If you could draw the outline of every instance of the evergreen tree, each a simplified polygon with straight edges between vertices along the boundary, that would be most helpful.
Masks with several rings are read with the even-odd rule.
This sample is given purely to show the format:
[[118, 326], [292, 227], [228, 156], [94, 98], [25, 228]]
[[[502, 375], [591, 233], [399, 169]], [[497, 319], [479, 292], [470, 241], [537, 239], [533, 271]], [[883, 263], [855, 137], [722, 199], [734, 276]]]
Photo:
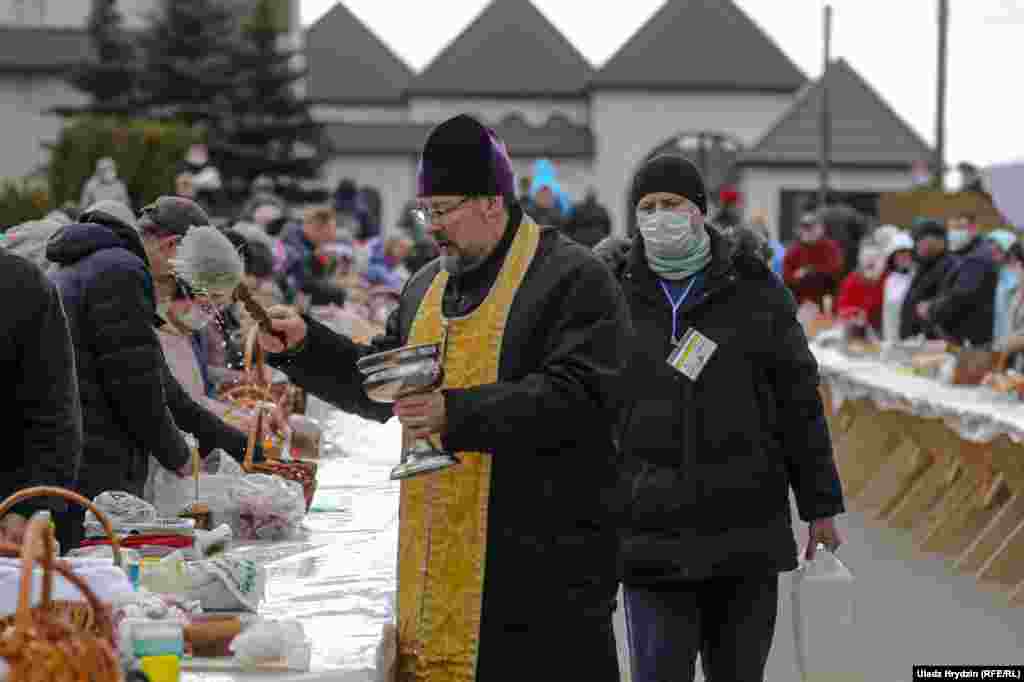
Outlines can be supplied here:
[[163, 0], [162, 11], [155, 17], [141, 40], [144, 68], [141, 81], [143, 111], [150, 117], [177, 119], [190, 125], [201, 124], [212, 130], [217, 129], [228, 107], [228, 93], [233, 85], [231, 57], [237, 43], [238, 23], [236, 15], [223, 0]]
[[93, 0], [88, 23], [88, 31], [91, 41], [92, 53], [88, 59], [71, 73], [69, 80], [74, 87], [90, 97], [90, 104], [79, 108], [68, 108], [60, 111], [65, 114], [91, 112], [120, 113], [133, 113], [139, 72], [136, 47], [123, 28], [123, 18], [117, 6], [117, 0]]
[[282, 12], [284, 3], [273, 0], [258, 0], [255, 9], [242, 26], [242, 36], [234, 54], [231, 70], [236, 80], [230, 91], [231, 115], [222, 120], [221, 134], [212, 137], [210, 146], [220, 161], [220, 168], [226, 186], [236, 199], [244, 195], [257, 176], [266, 175], [275, 178], [278, 190], [286, 199], [299, 200], [309, 198], [301, 188], [302, 181], [316, 178], [324, 159], [321, 127], [312, 118], [307, 101], [297, 96], [296, 85], [306, 74], [294, 65], [295, 51], [281, 45], [287, 32], [287, 15]]

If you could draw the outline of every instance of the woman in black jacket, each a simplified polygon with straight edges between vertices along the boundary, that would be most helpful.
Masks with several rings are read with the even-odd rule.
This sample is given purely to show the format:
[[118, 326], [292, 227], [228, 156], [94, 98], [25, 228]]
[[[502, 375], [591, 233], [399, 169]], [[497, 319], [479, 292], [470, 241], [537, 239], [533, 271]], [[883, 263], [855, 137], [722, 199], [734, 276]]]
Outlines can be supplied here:
[[632, 497], [622, 534], [623, 584], [635, 682], [671, 679], [692, 680], [698, 651], [708, 680], [760, 681], [771, 644], [777, 607], [778, 573], [797, 567], [797, 550], [792, 528], [788, 489], [794, 488], [801, 518], [810, 524], [809, 554], [819, 542], [834, 550], [841, 543], [832, 518], [845, 510], [818, 388], [818, 368], [797, 319], [795, 302], [782, 283], [756, 255], [739, 251], [731, 240], [705, 225], [706, 199], [702, 178], [691, 163], [678, 156], [660, 156], [648, 162], [634, 179], [631, 197], [639, 226], [633, 244], [602, 243], [596, 250], [618, 272], [637, 332], [630, 370], [630, 403], [623, 411], [618, 440]]

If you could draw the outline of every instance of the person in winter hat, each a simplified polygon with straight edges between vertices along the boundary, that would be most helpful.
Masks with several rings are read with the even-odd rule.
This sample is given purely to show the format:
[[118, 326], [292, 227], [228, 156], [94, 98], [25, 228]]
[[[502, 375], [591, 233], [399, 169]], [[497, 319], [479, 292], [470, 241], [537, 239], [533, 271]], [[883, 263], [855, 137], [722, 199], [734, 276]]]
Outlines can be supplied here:
[[942, 337], [931, 321], [923, 314], [938, 295], [947, 278], [956, 270], [959, 260], [949, 249], [946, 230], [941, 222], [931, 219], [921, 219], [916, 222], [913, 232], [915, 268], [913, 278], [904, 300], [901, 313], [900, 338], [911, 338], [922, 335], [930, 339], [938, 339]]
[[886, 274], [883, 298], [882, 327], [882, 337], [884, 341], [893, 342], [901, 340], [900, 331], [903, 303], [909, 291], [913, 280], [914, 260], [914, 241], [907, 232], [895, 233], [888, 239], [884, 253], [886, 269]]
[[743, 250], [706, 221], [707, 201], [703, 180], [694, 165], [681, 156], [663, 155], [650, 160], [636, 173], [629, 196], [639, 227], [624, 256], [617, 246], [604, 243], [596, 249], [619, 279], [633, 318], [628, 398], [620, 413], [617, 429], [623, 487], [632, 493], [621, 533], [624, 594], [634, 682], [693, 680], [699, 653], [707, 680], [761, 680], [773, 637], [778, 604], [779, 574], [797, 567], [797, 549], [791, 524], [789, 489], [794, 491], [801, 518], [809, 524], [807, 557], [820, 542], [834, 551], [842, 541], [833, 518], [845, 509], [820, 395], [818, 368], [797, 318], [796, 302], [760, 255]]
[[[209, 220], [195, 203], [179, 197], [162, 197], [144, 209], [137, 222], [129, 209], [116, 201], [100, 202], [83, 212], [78, 223], [65, 226], [47, 244], [47, 258], [61, 267], [52, 275], [64, 301], [76, 352], [76, 365], [84, 422], [85, 443], [77, 491], [90, 499], [107, 490], [120, 490], [142, 497], [151, 455], [161, 467], [184, 476], [191, 474], [190, 452], [179, 428], [198, 437], [203, 455], [219, 447], [239, 458], [244, 454], [246, 435], [231, 428], [190, 399], [167, 367], [155, 329], [167, 321], [157, 313], [161, 289], [175, 286], [170, 262], [176, 254], [178, 242], [190, 227]], [[80, 532], [85, 510], [70, 506], [67, 513]]]
[[783, 265], [783, 279], [792, 291], [798, 303], [812, 302], [820, 308], [825, 296], [835, 294], [844, 265], [843, 253], [840, 244], [827, 236], [825, 223], [813, 214], [803, 217], [799, 230], [799, 241], [787, 249]]
[[840, 318], [864, 323], [877, 333], [881, 334], [886, 268], [886, 264], [883, 250], [870, 241], [865, 241], [861, 248], [858, 269], [848, 274], [841, 284], [836, 306]]
[[992, 342], [995, 325], [995, 303], [999, 277], [999, 266], [991, 242], [981, 236], [975, 236], [960, 250], [956, 253], [957, 263], [942, 282], [934, 299], [920, 303], [916, 310], [918, 317], [930, 325], [938, 337], [959, 345], [983, 346]]
[[[546, 678], [555, 680], [620, 681], [611, 619], [618, 585], [617, 529], [623, 498], [616, 476], [619, 462], [612, 435], [621, 400], [630, 324], [620, 289], [602, 262], [552, 229], [542, 228], [518, 207], [509, 153], [494, 132], [469, 115], [459, 115], [433, 128], [424, 146], [417, 175], [418, 219], [439, 244], [442, 256], [418, 272], [406, 283], [397, 309], [388, 317], [385, 334], [365, 346], [285, 309], [273, 309], [274, 327], [287, 335], [287, 349], [271, 335], [260, 335], [271, 364], [281, 367], [297, 385], [343, 409], [383, 422], [396, 415], [407, 439], [429, 437], [460, 458], [461, 464], [401, 481], [397, 606], [398, 679], [437, 682], [454, 679], [482, 682], [530, 679], [541, 660]], [[401, 399], [393, 406], [369, 400], [356, 362], [370, 353], [423, 343], [445, 343], [443, 391]]]

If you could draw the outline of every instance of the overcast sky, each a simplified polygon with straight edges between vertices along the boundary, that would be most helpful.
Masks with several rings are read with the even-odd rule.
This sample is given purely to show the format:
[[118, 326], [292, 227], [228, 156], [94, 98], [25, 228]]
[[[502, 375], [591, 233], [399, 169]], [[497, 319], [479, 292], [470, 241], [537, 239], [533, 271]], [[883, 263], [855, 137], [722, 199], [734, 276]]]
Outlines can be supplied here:
[[[951, 0], [947, 116], [947, 162], [969, 161], [982, 165], [1024, 159], [1024, 85], [1020, 71], [1024, 58], [1024, 0]], [[937, 53], [937, 0], [833, 0], [833, 57], [845, 57], [929, 143], [935, 143], [935, 92]], [[487, 0], [440, 0], [425, 3], [408, 0], [345, 0], [345, 4], [415, 70], [423, 69], [487, 4]], [[664, 0], [637, 0], [595, 3], [591, 0], [533, 0], [535, 4], [598, 68], [662, 5]], [[737, 0], [738, 4], [764, 28], [805, 73], [812, 77], [820, 75], [822, 60], [822, 0]], [[334, 5], [337, 0], [301, 0], [302, 23], [311, 24]]]

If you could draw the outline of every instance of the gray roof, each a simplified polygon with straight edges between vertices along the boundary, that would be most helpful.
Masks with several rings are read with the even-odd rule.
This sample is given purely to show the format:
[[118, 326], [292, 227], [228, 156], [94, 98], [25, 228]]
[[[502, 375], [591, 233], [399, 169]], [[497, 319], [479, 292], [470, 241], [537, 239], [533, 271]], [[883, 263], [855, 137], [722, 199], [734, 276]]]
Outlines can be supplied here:
[[570, 97], [582, 96], [593, 68], [558, 29], [528, 0], [492, 0], [482, 13], [415, 78], [410, 88], [410, 94], [431, 96]]
[[629, 90], [794, 92], [806, 83], [806, 77], [794, 63], [762, 29], [731, 0], [667, 0], [665, 4], [612, 56], [591, 81], [591, 88]]
[[306, 31], [306, 56], [308, 72], [308, 97], [315, 102], [329, 103], [381, 104], [402, 102], [405, 90], [413, 77], [413, 71], [379, 38], [340, 2]]
[[84, 29], [70, 28], [35, 27], [5, 24], [0, 26], [0, 72], [35, 73], [48, 73], [59, 74], [83, 62], [89, 57], [91, 50], [90, 38]]
[[[908, 166], [915, 161], [932, 159], [932, 151], [922, 139], [844, 59], [838, 59], [830, 65], [824, 80], [828, 82], [831, 117], [831, 162], [840, 165], [876, 167]], [[792, 105], [740, 161], [745, 165], [800, 165], [817, 164], [819, 156], [820, 134], [819, 124], [822, 102], [822, 78], [803, 89]]]
[[[560, 116], [553, 116], [543, 127], [532, 127], [520, 117], [514, 115], [508, 117], [495, 127], [497, 134], [505, 142], [511, 157], [591, 158], [594, 152], [593, 136], [589, 128], [575, 125]], [[418, 156], [427, 137], [435, 125], [414, 123], [388, 124], [330, 123], [324, 126], [334, 152], [340, 155], [383, 155]]]

